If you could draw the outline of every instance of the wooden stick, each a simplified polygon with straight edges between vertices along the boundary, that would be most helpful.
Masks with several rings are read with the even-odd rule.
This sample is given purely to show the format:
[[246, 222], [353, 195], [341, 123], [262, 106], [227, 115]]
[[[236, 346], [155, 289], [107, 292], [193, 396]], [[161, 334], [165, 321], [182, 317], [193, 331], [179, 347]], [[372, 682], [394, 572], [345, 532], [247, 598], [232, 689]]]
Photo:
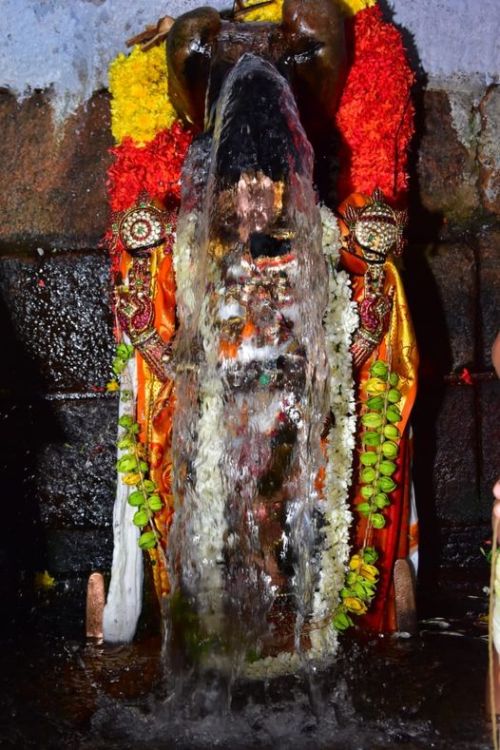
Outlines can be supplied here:
[[105, 595], [104, 580], [101, 573], [95, 572], [89, 576], [87, 587], [86, 612], [86, 634], [87, 638], [95, 639], [101, 643], [103, 639], [103, 614], [105, 602]]

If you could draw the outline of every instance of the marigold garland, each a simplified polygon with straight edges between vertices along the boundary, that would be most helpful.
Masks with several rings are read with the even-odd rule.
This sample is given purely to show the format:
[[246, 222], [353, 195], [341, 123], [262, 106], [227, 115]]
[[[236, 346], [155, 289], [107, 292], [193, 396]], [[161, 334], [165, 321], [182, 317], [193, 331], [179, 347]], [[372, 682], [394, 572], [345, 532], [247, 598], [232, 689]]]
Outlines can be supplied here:
[[111, 108], [112, 118], [112, 133], [117, 143], [121, 143], [128, 135], [138, 144], [148, 143], [161, 130], [172, 126], [177, 115], [168, 98], [168, 85], [164, 45], [160, 45], [143, 52], [137, 45], [128, 56], [121, 54], [111, 63], [109, 74], [109, 87], [112, 98]]
[[366, 8], [374, 6], [378, 0], [337, 0], [343, 11], [348, 15], [354, 15]]
[[363, 10], [356, 15], [352, 23], [354, 57], [341, 100], [336, 120], [342, 141], [340, 160], [339, 195], [341, 201], [354, 191], [370, 194], [378, 186], [390, 201], [398, 201], [406, 191], [408, 182], [407, 165], [407, 150], [414, 131], [413, 120], [414, 109], [409, 95], [415, 77], [408, 64], [400, 32], [392, 24], [384, 22], [379, 7], [375, 6]]
[[[192, 133], [177, 120], [170, 129], [160, 131], [152, 141], [142, 147], [136, 145], [130, 137], [125, 138], [122, 143], [111, 150], [114, 159], [108, 171], [108, 191], [110, 208], [114, 214], [125, 211], [135, 204], [143, 194], [151, 200], [158, 199], [170, 208], [177, 208], [180, 200], [180, 176], [186, 153], [192, 140]], [[113, 234], [110, 230], [106, 238], [112, 256], [113, 270], [117, 270], [121, 253], [123, 249], [119, 242], [113, 242]]]
[[[283, 0], [275, 0], [268, 5], [261, 7], [257, 7], [255, 10], [249, 11], [241, 15], [240, 18], [246, 22], [269, 22], [280, 23], [282, 19], [282, 12]], [[244, 7], [248, 9], [255, 5], [257, 5], [263, 0], [246, 0], [243, 4]]]
[[[282, 14], [283, 0], [274, 0], [274, 2], [244, 14], [244, 20], [250, 22], [272, 22], [279, 23], [282, 19]], [[354, 15], [364, 9], [375, 5], [376, 0], [337, 0], [338, 4], [346, 15]], [[246, 8], [250, 8], [254, 5], [258, 5], [261, 0], [252, 0], [242, 3]]]

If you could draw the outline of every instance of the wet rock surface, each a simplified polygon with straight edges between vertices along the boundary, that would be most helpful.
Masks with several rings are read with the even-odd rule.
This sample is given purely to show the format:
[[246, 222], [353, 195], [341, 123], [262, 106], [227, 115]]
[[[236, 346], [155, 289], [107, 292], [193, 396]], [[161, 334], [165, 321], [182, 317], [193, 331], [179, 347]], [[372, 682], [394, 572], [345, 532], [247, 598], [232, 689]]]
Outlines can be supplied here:
[[105, 251], [84, 254], [52, 254], [51, 247], [41, 247], [27, 258], [4, 258], [0, 263], [0, 303], [4, 310], [4, 333], [8, 339], [9, 368], [0, 374], [0, 387], [8, 391], [18, 390], [19, 383], [25, 383], [25, 390], [41, 389], [45, 392], [88, 391], [103, 388], [109, 378], [113, 348], [109, 267]]
[[[464, 221], [479, 208], [480, 204], [477, 186], [478, 166], [475, 160], [474, 146], [470, 149], [461, 140], [454, 124], [450, 98], [445, 91], [426, 91], [423, 101], [424, 108], [421, 140], [419, 146], [418, 172], [421, 203], [430, 213], [440, 213], [455, 221]], [[470, 112], [473, 108], [472, 100], [464, 105]]]
[[[230, 685], [215, 674], [196, 680], [188, 679], [178, 700], [168, 699], [169, 677], [162, 673], [159, 639], [143, 635], [133, 646], [104, 647], [84, 642], [79, 638], [38, 629], [22, 642], [12, 637], [2, 643], [5, 656], [0, 681], [0, 739], [7, 750], [33, 747], [42, 750], [59, 747], [87, 750], [164, 749], [200, 750], [216, 747], [227, 749], [360, 750], [418, 749], [453, 750], [486, 750], [490, 745], [484, 701], [487, 655], [484, 625], [480, 619], [486, 603], [484, 598], [458, 592], [434, 603], [420, 622], [420, 635], [415, 638], [374, 638], [344, 637], [337, 664], [315, 670], [308, 677], [300, 673], [263, 682], [241, 680]], [[436, 606], [447, 617], [434, 617]], [[462, 613], [457, 619], [453, 607]]]
[[478, 156], [480, 167], [479, 186], [485, 208], [498, 215], [500, 211], [500, 153], [499, 149], [500, 117], [500, 85], [493, 85], [488, 88], [479, 108], [482, 122], [482, 131], [479, 143]]

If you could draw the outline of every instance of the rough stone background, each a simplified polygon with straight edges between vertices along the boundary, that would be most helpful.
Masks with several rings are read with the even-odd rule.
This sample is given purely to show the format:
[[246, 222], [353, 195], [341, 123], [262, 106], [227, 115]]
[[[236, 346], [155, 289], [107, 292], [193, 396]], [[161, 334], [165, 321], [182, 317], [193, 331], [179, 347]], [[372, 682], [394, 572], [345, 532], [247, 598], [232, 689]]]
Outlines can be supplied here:
[[[0, 372], [0, 436], [3, 496], [3, 515], [0, 534], [0, 596], [16, 597], [24, 614], [34, 606], [30, 587], [35, 571], [49, 570], [57, 585], [43, 597], [47, 605], [59, 598], [65, 607], [58, 610], [81, 626], [86, 576], [93, 569], [110, 569], [116, 399], [101, 393], [108, 378], [113, 346], [109, 310], [108, 261], [100, 244], [107, 220], [105, 177], [111, 142], [105, 70], [125, 39], [166, 12], [163, 2], [119, 4], [118, 0], [74, 0], [69, 3], [4, 0], [0, 24], [5, 42], [0, 50], [0, 163], [4, 166], [0, 188], [0, 304], [3, 314], [3, 366]], [[404, 32], [419, 79], [415, 94], [419, 123], [413, 149], [410, 239], [404, 262], [404, 276], [421, 352], [421, 386], [415, 412], [415, 483], [422, 524], [422, 581], [437, 582], [444, 571], [461, 569], [472, 577], [487, 572], [479, 548], [490, 535], [491, 487], [500, 470], [500, 385], [493, 376], [489, 349], [500, 326], [500, 86], [498, 82], [498, 36], [495, 31], [496, 0], [441, 0], [425, 7], [410, 0], [395, 0], [383, 6]], [[195, 6], [194, 0], [178, 0], [166, 9], [173, 13]], [[465, 367], [472, 376], [472, 386], [459, 379]]]

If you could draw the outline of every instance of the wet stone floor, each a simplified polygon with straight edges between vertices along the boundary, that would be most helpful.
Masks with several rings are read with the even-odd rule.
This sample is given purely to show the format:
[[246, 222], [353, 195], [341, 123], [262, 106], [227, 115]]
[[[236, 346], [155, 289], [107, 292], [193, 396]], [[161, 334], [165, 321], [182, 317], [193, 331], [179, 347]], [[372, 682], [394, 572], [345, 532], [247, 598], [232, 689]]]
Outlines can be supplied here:
[[197, 685], [185, 684], [179, 700], [166, 699], [161, 667], [159, 637], [144, 633], [133, 646], [107, 647], [88, 644], [81, 638], [49, 631], [46, 626], [11, 632], [1, 640], [0, 695], [0, 747], [6, 750], [35, 748], [39, 750], [161, 750], [236, 749], [309, 750], [377, 750], [392, 749], [481, 750], [492, 747], [485, 709], [485, 686], [487, 663], [487, 643], [485, 622], [486, 596], [463, 594], [444, 616], [422, 617], [418, 637], [380, 637], [362, 640], [354, 636], [344, 637], [337, 663], [310, 676], [287, 676], [266, 682], [236, 682], [231, 688], [213, 679]]

